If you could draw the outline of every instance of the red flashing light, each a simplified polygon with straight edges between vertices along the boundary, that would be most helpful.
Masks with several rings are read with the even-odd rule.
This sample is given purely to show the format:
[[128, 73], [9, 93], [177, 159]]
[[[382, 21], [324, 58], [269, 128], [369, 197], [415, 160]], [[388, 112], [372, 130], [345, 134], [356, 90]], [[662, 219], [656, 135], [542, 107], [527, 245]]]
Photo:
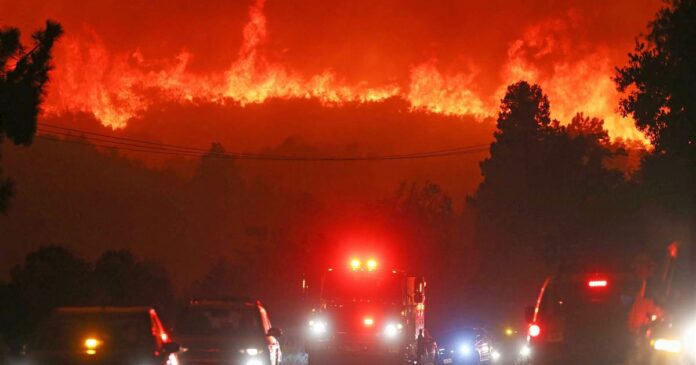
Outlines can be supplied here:
[[535, 337], [539, 336], [541, 332], [541, 328], [536, 324], [531, 324], [528, 331], [529, 332], [529, 336], [534, 337]]
[[366, 327], [370, 327], [374, 325], [374, 319], [370, 317], [366, 317], [365, 319], [364, 317], [363, 323]]
[[361, 261], [358, 259], [352, 259], [350, 264], [352, 269], [355, 270], [356, 270], [360, 269], [361, 265]]
[[606, 280], [590, 280], [588, 283], [588, 287], [593, 288], [598, 288], [607, 287], [608, 283], [608, 281]]
[[357, 258], [352, 258], [350, 261], [350, 266], [353, 271], [359, 271], [357, 270], [364, 271], [362, 270], [372, 271], [376, 270], [378, 266], [378, 262], [376, 259], [370, 258], [363, 262], [361, 259]]
[[672, 242], [668, 247], [668, 252], [671, 258], [674, 259], [678, 258], [679, 254], [679, 246], [678, 242]]

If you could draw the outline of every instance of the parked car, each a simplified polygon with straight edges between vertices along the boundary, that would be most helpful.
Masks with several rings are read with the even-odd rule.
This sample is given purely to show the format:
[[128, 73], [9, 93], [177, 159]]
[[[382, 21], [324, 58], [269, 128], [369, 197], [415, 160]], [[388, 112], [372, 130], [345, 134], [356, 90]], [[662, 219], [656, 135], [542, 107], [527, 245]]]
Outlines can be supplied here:
[[457, 329], [448, 331], [443, 333], [437, 337], [438, 343], [438, 365], [455, 365], [464, 364], [466, 365], [488, 363], [492, 361], [495, 356], [492, 341], [484, 329], [471, 327], [463, 327]]
[[147, 307], [74, 307], [57, 309], [46, 322], [41, 325], [26, 347], [26, 355], [29, 365], [79, 365], [83, 364], [98, 365], [177, 365], [177, 354], [180, 346], [173, 342], [161, 322], [155, 310]]

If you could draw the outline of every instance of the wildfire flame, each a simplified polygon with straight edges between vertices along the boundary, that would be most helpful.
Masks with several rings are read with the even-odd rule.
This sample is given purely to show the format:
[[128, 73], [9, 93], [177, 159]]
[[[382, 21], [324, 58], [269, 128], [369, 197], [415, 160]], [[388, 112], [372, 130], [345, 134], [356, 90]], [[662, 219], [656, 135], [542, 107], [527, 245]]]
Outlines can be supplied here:
[[552, 53], [569, 53], [568, 47], [554, 37], [554, 33], [569, 25], [559, 21], [549, 22], [530, 29], [508, 48], [508, 59], [501, 74], [502, 84], [493, 95], [485, 95], [476, 89], [474, 73], [444, 74], [438, 70], [436, 59], [412, 66], [408, 85], [391, 84], [375, 86], [363, 82], [351, 85], [329, 70], [306, 77], [277, 62], [270, 61], [262, 50], [268, 39], [267, 20], [264, 11], [265, 0], [257, 0], [249, 9], [249, 20], [243, 30], [243, 42], [236, 58], [224, 73], [204, 75], [189, 72], [187, 67], [192, 57], [189, 52], [182, 52], [170, 61], [147, 61], [138, 50], [128, 54], [110, 53], [95, 32], [88, 32], [86, 36], [70, 36], [63, 39], [56, 57], [56, 68], [44, 110], [48, 114], [85, 112], [91, 114], [107, 127], [124, 128], [129, 121], [143, 114], [155, 103], [162, 100], [183, 103], [209, 102], [247, 104], [260, 103], [273, 98], [294, 99], [313, 98], [328, 106], [339, 106], [346, 103], [378, 102], [393, 97], [404, 98], [411, 106], [412, 110], [457, 116], [472, 115], [479, 119], [496, 116], [499, 102], [507, 85], [522, 79], [540, 84], [548, 94], [552, 107], [552, 116], [566, 123], [577, 112], [604, 118], [611, 137], [647, 141], [635, 128], [632, 120], [620, 117], [616, 110], [618, 95], [610, 78], [613, 71], [607, 54], [601, 49], [574, 60], [554, 63], [553, 72], [544, 74], [534, 61]]

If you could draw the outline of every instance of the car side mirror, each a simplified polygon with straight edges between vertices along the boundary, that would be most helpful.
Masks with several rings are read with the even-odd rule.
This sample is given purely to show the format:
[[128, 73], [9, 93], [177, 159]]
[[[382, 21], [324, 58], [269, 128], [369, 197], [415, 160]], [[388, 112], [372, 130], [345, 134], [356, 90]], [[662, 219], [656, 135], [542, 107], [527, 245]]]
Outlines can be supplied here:
[[181, 349], [179, 344], [173, 342], [163, 343], [163, 351], [168, 354], [175, 353], [179, 352], [180, 350]]
[[278, 328], [273, 327], [268, 330], [267, 335], [268, 336], [276, 337], [277, 338], [282, 336], [283, 335], [282, 330]]
[[535, 307], [533, 306], [529, 306], [525, 308], [525, 321], [528, 323], [532, 323], [534, 319], [535, 309]]

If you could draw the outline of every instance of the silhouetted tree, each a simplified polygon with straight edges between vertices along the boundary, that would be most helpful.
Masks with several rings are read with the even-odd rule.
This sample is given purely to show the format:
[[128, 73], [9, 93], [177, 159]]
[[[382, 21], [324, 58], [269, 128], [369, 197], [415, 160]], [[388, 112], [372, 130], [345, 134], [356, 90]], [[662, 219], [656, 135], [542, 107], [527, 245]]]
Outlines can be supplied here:
[[484, 179], [470, 201], [476, 209], [481, 229], [484, 235], [489, 255], [497, 255], [530, 246], [552, 260], [572, 255], [572, 248], [589, 247], [607, 244], [609, 225], [621, 214], [616, 210], [621, 206], [613, 198], [624, 183], [621, 172], [605, 168], [604, 160], [615, 152], [609, 149], [608, 135], [601, 120], [585, 117], [579, 113], [566, 128], [549, 118], [549, 102], [539, 87], [525, 82], [510, 85], [501, 105], [494, 141], [491, 146], [490, 156], [480, 164]]
[[394, 232], [398, 232], [394, 244], [398, 249], [391, 248], [390, 257], [412, 273], [424, 275], [429, 282], [428, 291], [431, 323], [439, 323], [442, 327], [430, 330], [443, 330], [455, 324], [482, 324], [481, 319], [485, 311], [480, 305], [480, 296], [471, 295], [474, 288], [487, 281], [475, 281], [474, 277], [487, 263], [481, 256], [480, 245], [475, 241], [472, 210], [469, 206], [456, 207], [452, 199], [440, 185], [431, 181], [403, 182], [391, 197], [371, 207], [377, 223]]
[[[549, 185], [550, 181], [543, 181], [544, 169], [548, 168], [546, 150], [550, 134], [555, 132], [551, 125], [549, 102], [540, 87], [522, 81], [508, 87], [506, 95], [502, 100], [497, 122], [497, 130], [494, 134], [495, 139], [490, 148], [490, 157], [481, 162], [481, 171], [484, 178], [471, 201], [477, 209], [479, 220], [492, 229], [497, 226], [502, 227], [515, 235], [519, 235], [534, 229], [530, 227], [532, 217], [543, 219], [539, 214], [540, 192]], [[528, 237], [530, 242], [538, 239]]]
[[442, 258], [452, 257], [451, 252], [445, 254], [458, 242], [455, 236], [458, 231], [457, 216], [451, 199], [442, 189], [439, 185], [429, 181], [424, 182], [403, 182], [392, 196], [376, 204], [368, 206], [370, 213], [374, 218], [383, 220], [382, 224], [398, 233], [401, 257], [395, 258], [396, 262], [415, 271], [432, 276], [432, 271], [442, 264]]
[[171, 309], [174, 304], [174, 296], [168, 274], [161, 266], [156, 263], [138, 260], [132, 253], [126, 250], [118, 250], [116, 251], [107, 251], [98, 258], [94, 267], [94, 277], [98, 302], [102, 305], [125, 306], [153, 306], [165, 311]]
[[0, 363], [4, 364], [5, 356], [12, 351], [16, 351], [20, 344], [20, 336], [23, 332], [23, 328], [26, 324], [24, 320], [27, 318], [26, 309], [23, 305], [19, 294], [17, 286], [10, 283], [4, 283], [0, 285], [0, 306], [3, 310], [0, 310], [0, 347], [7, 346], [8, 348], [0, 349]]
[[[249, 287], [250, 273], [231, 260], [222, 258], [213, 264], [209, 272], [201, 279], [194, 282], [191, 290], [193, 297], [209, 297], [249, 295], [248, 291]], [[259, 264], [261, 260], [258, 258], [253, 262]]]
[[184, 208], [194, 221], [190, 223], [196, 228], [184, 234], [194, 233], [199, 230], [208, 232], [211, 238], [207, 243], [210, 248], [218, 248], [229, 243], [230, 237], [234, 234], [233, 230], [240, 227], [229, 223], [241, 220], [244, 215], [242, 204], [247, 196], [244, 184], [240, 175], [239, 168], [234, 160], [225, 154], [225, 148], [219, 143], [213, 143], [209, 151], [201, 159], [195, 174], [185, 188], [185, 195]]
[[230, 156], [226, 155], [226, 151], [223, 145], [219, 143], [212, 143], [210, 149], [202, 158], [196, 174], [191, 184], [205, 184], [208, 189], [224, 189], [237, 188], [241, 183], [241, 179], [239, 173], [239, 169]]
[[21, 337], [25, 335], [54, 308], [61, 306], [84, 305], [93, 303], [92, 297], [93, 289], [90, 263], [74, 256], [70, 251], [58, 246], [46, 246], [28, 254], [23, 264], [12, 269], [11, 274], [11, 291], [16, 294], [19, 301], [13, 302], [20, 306], [16, 311], [16, 320], [19, 325], [15, 329], [21, 332], [12, 334]]
[[[32, 36], [35, 45], [27, 52], [20, 40], [20, 32], [17, 28], [0, 29], [0, 145], [5, 136], [18, 145], [27, 145], [31, 144], [36, 128], [36, 124], [40, 105], [51, 68], [51, 52], [55, 42], [63, 33], [62, 27], [58, 23], [51, 21], [47, 21], [45, 29], [35, 32]], [[2, 172], [0, 168], [0, 212], [6, 209], [12, 190], [12, 182], [8, 179], [2, 179]]]
[[[492, 282], [497, 284], [474, 287], [469, 295], [494, 304], [485, 309], [490, 317], [500, 313], [514, 313], [517, 309], [507, 303], [500, 303], [499, 298], [519, 298], [521, 292], [536, 290], [537, 281], [566, 262], [570, 262], [587, 257], [616, 257], [621, 265], [626, 247], [635, 243], [634, 221], [639, 209], [622, 172], [607, 167], [607, 161], [622, 151], [611, 142], [601, 120], [578, 114], [566, 127], [550, 119], [549, 102], [540, 87], [523, 81], [509, 86], [506, 94], [501, 103], [495, 139], [490, 148], [490, 156], [480, 164], [483, 180], [469, 202], [476, 215], [476, 241], [482, 264], [477, 274], [477, 282]], [[506, 265], [490, 266], [485, 263], [502, 263]]]
[[669, 6], [660, 10], [653, 21], [649, 23], [649, 32], [646, 37], [638, 41], [634, 52], [629, 54], [628, 65], [618, 68], [615, 79], [618, 89], [628, 94], [619, 102], [622, 113], [633, 117], [638, 128], [646, 133], [655, 148], [643, 161], [641, 177], [645, 190], [645, 196], [651, 203], [650, 210], [655, 218], [674, 225], [671, 230], [674, 237], [659, 237], [665, 242], [678, 238], [685, 238], [689, 235], [675, 232], [693, 232], [696, 221], [696, 28], [696, 0], [674, 0], [669, 2]]
[[696, 93], [696, 26], [696, 0], [672, 0], [669, 7], [661, 9], [654, 20], [649, 24], [650, 32], [644, 40], [638, 42], [634, 52], [629, 54], [629, 64], [617, 70], [616, 81], [620, 91], [629, 93], [620, 102], [621, 112], [634, 117], [637, 126], [649, 136], [657, 152], [690, 156], [696, 155], [696, 105], [693, 100]]
[[563, 139], [569, 142], [570, 151], [574, 159], [566, 162], [572, 165], [578, 165], [582, 167], [583, 179], [580, 183], [597, 183], [612, 186], [623, 183], [619, 170], [606, 168], [612, 158], [626, 155], [625, 146], [620, 142], [612, 142], [604, 125], [604, 120], [585, 116], [578, 112], [567, 126], [560, 128]]
[[10, 283], [0, 286], [0, 336], [14, 341], [13, 346], [19, 345], [35, 326], [49, 314], [52, 309], [63, 306], [81, 306], [102, 305], [125, 306], [153, 306], [170, 315], [175, 308], [175, 300], [168, 273], [158, 265], [150, 262], [138, 260], [129, 251], [107, 251], [97, 260], [95, 265], [75, 256], [65, 248], [58, 246], [45, 246], [27, 255], [23, 264], [12, 269]]

